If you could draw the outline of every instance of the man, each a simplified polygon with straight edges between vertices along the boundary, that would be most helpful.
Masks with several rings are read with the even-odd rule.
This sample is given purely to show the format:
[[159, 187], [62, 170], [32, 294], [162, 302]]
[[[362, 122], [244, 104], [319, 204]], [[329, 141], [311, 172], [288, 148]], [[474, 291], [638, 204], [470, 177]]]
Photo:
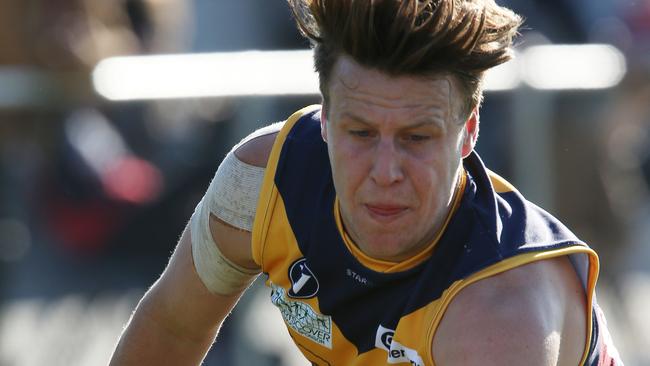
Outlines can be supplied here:
[[391, 364], [432, 365], [620, 365], [593, 295], [598, 268], [597, 255], [558, 221], [523, 198], [508, 182], [486, 169], [473, 149], [478, 135], [482, 75], [485, 70], [508, 60], [520, 17], [490, 1], [295, 0], [290, 3], [301, 31], [314, 42], [316, 64], [324, 105], [304, 108], [282, 124], [272, 125], [249, 136], [226, 157], [182, 237], [166, 271], [140, 302], [114, 354], [112, 365], [198, 365], [224, 319], [254, 276], [263, 271], [272, 290], [271, 301], [278, 307], [298, 348], [315, 365], [368, 365]]

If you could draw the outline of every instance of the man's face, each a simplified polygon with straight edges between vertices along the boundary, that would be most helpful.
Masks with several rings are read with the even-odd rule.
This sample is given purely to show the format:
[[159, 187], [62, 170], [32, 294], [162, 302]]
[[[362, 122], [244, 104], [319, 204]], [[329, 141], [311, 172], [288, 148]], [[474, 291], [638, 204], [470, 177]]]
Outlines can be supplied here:
[[337, 62], [331, 75], [328, 104], [323, 112], [321, 120], [323, 138], [327, 142], [334, 182], [346, 231], [364, 253], [374, 258], [392, 261], [400, 261], [416, 254], [430, 243], [440, 229], [451, 207], [453, 195], [461, 167], [461, 160], [471, 152], [477, 135], [478, 123], [475, 112], [465, 123], [457, 115], [462, 102], [451, 77], [391, 77], [381, 72], [363, 67], [348, 57], [342, 56]]

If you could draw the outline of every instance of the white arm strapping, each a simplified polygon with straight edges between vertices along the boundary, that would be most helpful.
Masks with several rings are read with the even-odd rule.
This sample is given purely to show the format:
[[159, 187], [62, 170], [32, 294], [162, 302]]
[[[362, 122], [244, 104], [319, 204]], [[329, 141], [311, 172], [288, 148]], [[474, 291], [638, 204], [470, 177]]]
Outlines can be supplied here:
[[256, 131], [234, 147], [226, 156], [217, 171], [206, 193], [197, 206], [190, 221], [190, 226], [192, 241], [192, 253], [197, 274], [210, 292], [225, 295], [233, 294], [246, 288], [259, 271], [247, 269], [236, 264], [224, 257], [216, 244], [209, 227], [210, 214], [214, 215], [219, 219], [234, 227], [251, 232], [257, 203], [265, 169], [244, 163], [235, 156], [234, 152], [238, 147], [256, 137], [276, 132], [281, 128], [281, 123], [277, 123]]

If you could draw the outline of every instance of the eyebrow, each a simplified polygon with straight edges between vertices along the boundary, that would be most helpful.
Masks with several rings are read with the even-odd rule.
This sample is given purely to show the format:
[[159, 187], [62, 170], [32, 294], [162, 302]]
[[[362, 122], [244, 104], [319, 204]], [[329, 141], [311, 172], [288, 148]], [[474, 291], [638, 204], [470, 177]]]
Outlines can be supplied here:
[[360, 116], [355, 114], [351, 112], [344, 111], [342, 114], [342, 117], [346, 117], [348, 118], [364, 124], [371, 125], [373, 125], [373, 123]]

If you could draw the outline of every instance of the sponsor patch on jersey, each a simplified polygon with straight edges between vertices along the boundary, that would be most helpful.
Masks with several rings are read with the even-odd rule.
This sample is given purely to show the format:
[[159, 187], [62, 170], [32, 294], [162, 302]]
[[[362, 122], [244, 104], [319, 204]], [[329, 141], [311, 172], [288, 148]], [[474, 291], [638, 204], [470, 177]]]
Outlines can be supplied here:
[[294, 262], [289, 269], [289, 278], [292, 284], [292, 285], [288, 292], [288, 296], [295, 298], [309, 298], [313, 297], [318, 293], [319, 285], [317, 278], [309, 268], [305, 258], [301, 258]]
[[287, 298], [285, 290], [286, 289], [271, 283], [272, 290], [271, 299], [273, 304], [279, 309], [286, 324], [300, 334], [319, 344], [331, 349], [332, 347], [332, 324], [331, 317], [320, 314], [312, 309], [314, 308], [303, 302], [291, 300]]
[[376, 335], [375, 347], [387, 351], [388, 355], [387, 363], [391, 364], [406, 363], [415, 366], [424, 366], [424, 363], [422, 359], [416, 351], [401, 344], [393, 339], [395, 331], [391, 329], [386, 328], [381, 325], [379, 325]]

